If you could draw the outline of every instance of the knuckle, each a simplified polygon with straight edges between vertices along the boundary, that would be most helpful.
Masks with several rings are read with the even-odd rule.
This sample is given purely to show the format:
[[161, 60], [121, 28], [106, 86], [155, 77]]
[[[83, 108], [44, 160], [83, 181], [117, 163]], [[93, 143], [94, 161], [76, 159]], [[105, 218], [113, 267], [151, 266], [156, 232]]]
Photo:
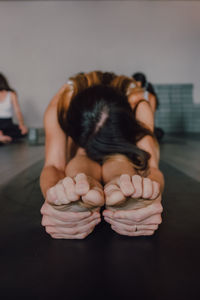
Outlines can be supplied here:
[[163, 207], [161, 203], [156, 203], [154, 204], [155, 212], [160, 214], [161, 213], [163, 212]]
[[78, 229], [74, 228], [73, 227], [70, 231], [70, 234], [75, 235], [79, 234], [80, 233]]
[[160, 214], [157, 221], [157, 223], [158, 225], [162, 223], [162, 218]]
[[158, 212], [159, 213], [161, 214], [163, 211], [163, 206], [160, 204], [159, 203]]
[[141, 222], [142, 219], [140, 215], [136, 215], [134, 219], [135, 219], [136, 222]]
[[150, 236], [154, 234], [156, 232], [153, 230], [149, 232], [149, 234]]
[[41, 223], [42, 226], [46, 226], [46, 219], [47, 218], [43, 217]]
[[61, 237], [59, 235], [55, 234], [50, 234], [51, 237], [55, 239], [59, 239]]
[[45, 231], [49, 234], [51, 234], [52, 233], [50, 227], [49, 226], [45, 226]]
[[47, 206], [46, 203], [44, 203], [41, 208], [40, 211], [40, 212], [42, 215], [46, 214], [47, 210]]
[[45, 211], [44, 205], [43, 205], [40, 210], [40, 212], [42, 215], [46, 212]]
[[145, 233], [146, 236], [150, 236], [154, 234], [155, 231], [153, 230], [149, 230], [146, 232]]
[[158, 224], [154, 226], [154, 230], [157, 230], [159, 226]]

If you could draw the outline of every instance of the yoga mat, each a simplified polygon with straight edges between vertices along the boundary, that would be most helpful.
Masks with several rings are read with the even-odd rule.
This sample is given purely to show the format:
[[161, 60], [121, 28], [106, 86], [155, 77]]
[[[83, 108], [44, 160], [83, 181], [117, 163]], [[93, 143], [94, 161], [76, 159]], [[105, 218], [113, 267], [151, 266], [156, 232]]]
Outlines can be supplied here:
[[41, 220], [40, 209], [43, 202], [39, 187], [39, 176], [43, 162], [39, 162], [16, 177], [0, 190], [1, 207], [0, 212], [0, 295], [1, 299], [59, 299], [109, 299], [113, 298], [120, 299], [184, 300], [200, 299], [199, 285], [200, 263], [200, 183], [188, 177], [165, 163], [161, 162], [161, 168], [165, 175], [166, 185], [163, 197], [163, 222], [156, 233], [150, 237], [127, 237], [118, 235], [111, 230], [109, 225], [104, 222], [97, 226], [93, 233], [83, 240], [54, 240], [48, 235], [40, 224]]

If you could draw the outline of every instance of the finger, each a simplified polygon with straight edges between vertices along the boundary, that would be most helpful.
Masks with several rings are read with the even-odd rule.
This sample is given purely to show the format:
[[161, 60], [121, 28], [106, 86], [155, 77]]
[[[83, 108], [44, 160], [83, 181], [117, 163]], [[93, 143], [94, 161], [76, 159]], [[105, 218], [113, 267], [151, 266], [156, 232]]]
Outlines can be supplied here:
[[151, 230], [155, 230], [154, 231], [158, 229], [158, 225], [157, 224], [149, 225], [132, 225], [134, 224], [129, 225], [121, 223], [111, 219], [105, 218], [106, 222], [107, 222], [120, 230], [123, 230], [131, 232], [135, 232], [137, 227], [137, 231]]
[[149, 217], [153, 215], [162, 213], [163, 209], [161, 203], [161, 197], [158, 197], [157, 199], [152, 202], [153, 203], [143, 208], [135, 210], [121, 210], [113, 212], [113, 216], [111, 217], [116, 218], [127, 219], [131, 220], [135, 222], [140, 222]]
[[100, 215], [98, 214], [92, 214], [92, 215], [80, 221], [63, 221], [53, 218], [50, 216], [44, 215], [42, 218], [42, 223], [41, 221], [42, 226], [56, 226], [71, 227], [75, 227], [82, 226], [89, 223], [94, 220], [99, 219], [100, 219]]
[[51, 234], [51, 237], [55, 239], [83, 239], [87, 237], [88, 235], [92, 233], [95, 227], [93, 229], [88, 231], [89, 232], [83, 232], [85, 233], [78, 234], [74, 236], [75, 235], [59, 234]]
[[120, 223], [130, 225], [141, 225], [139, 224], [148, 225], [156, 225], [156, 224], [158, 225], [162, 223], [162, 218], [160, 213], [158, 214], [157, 214], [150, 216], [150, 217], [143, 220], [139, 222], [137, 222], [127, 219], [123, 219], [113, 218], [105, 217], [111, 220], [114, 220]]
[[102, 213], [103, 216], [106, 217], [113, 218], [114, 216], [114, 211], [107, 209], [105, 209]]
[[160, 184], [158, 182], [154, 181], [152, 183], [153, 187], [153, 191], [152, 195], [150, 199], [154, 199], [153, 200], [157, 198], [159, 196], [160, 192]]
[[74, 180], [70, 177], [65, 177], [62, 182], [64, 187], [64, 190], [66, 194], [68, 201], [71, 202], [79, 200], [80, 196], [75, 192], [75, 184]]
[[134, 193], [130, 196], [133, 198], [141, 198], [142, 196], [143, 187], [142, 186], [142, 177], [138, 175], [133, 175], [132, 178], [132, 183], [134, 187]]
[[[42, 207], [41, 210], [41, 214], [46, 215], [48, 215], [52, 217], [65, 222], [66, 221], [72, 221], [77, 222], [84, 219], [88, 217], [93, 213], [89, 211], [81, 212], [61, 211], [56, 209], [55, 207], [46, 202], [45, 202]], [[98, 212], [94, 212], [95, 214], [99, 214]]]
[[130, 175], [126, 174], [124, 174], [120, 176], [119, 181], [119, 185], [121, 190], [125, 196], [129, 196], [133, 194], [134, 193], [134, 189], [133, 185], [131, 181]]
[[126, 198], [123, 194], [121, 190], [120, 191], [120, 187], [115, 184], [108, 184], [104, 189], [104, 190], [106, 201], [105, 201], [107, 205], [112, 206], [120, 203], [124, 201]]
[[87, 177], [84, 173], [80, 173], [76, 175], [74, 179], [76, 184], [75, 187], [75, 192], [79, 195], [84, 195], [89, 191], [90, 187]]
[[116, 232], [121, 235], [130, 236], [150, 236], [154, 234], [154, 231], [150, 230], [141, 231], [131, 232], [126, 231], [122, 230], [120, 230], [117, 228], [113, 226], [110, 227]]
[[142, 198], [145, 199], [150, 199], [153, 193], [153, 188], [151, 179], [147, 178], [143, 178], [143, 191]]
[[45, 230], [46, 230], [47, 233], [52, 234], [60, 234], [75, 235], [90, 231], [91, 230], [98, 224], [100, 223], [100, 219], [96, 219], [98, 220], [93, 220], [93, 221], [85, 225], [71, 228], [66, 227], [52, 226], [46, 226]]
[[58, 183], [53, 187], [55, 188], [56, 196], [55, 203], [54, 201], [55, 205], [57, 205], [68, 204], [69, 202], [65, 193], [64, 187], [62, 183]]

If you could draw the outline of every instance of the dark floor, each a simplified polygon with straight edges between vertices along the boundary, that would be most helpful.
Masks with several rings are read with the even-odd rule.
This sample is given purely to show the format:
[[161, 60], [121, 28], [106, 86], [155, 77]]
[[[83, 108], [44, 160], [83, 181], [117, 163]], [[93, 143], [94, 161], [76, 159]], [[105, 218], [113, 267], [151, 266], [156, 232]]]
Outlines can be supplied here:
[[[167, 300], [200, 300], [199, 278], [200, 262], [199, 256], [200, 250], [200, 237], [199, 233], [200, 223], [199, 213], [200, 209], [199, 195], [200, 191], [200, 183], [162, 160], [160, 166], [165, 176], [166, 187], [163, 196], [163, 221], [154, 235], [134, 238], [116, 234], [103, 220], [85, 240], [54, 240], [47, 234], [41, 224], [41, 218], [40, 211], [43, 201], [39, 186], [39, 176], [43, 162], [39, 161], [9, 181], [0, 188], [1, 209], [0, 224], [0, 264], [1, 268], [0, 277], [0, 294], [2, 300], [37, 300], [51, 300], [58, 299], [79, 300], [83, 299], [108, 300], [112, 299]], [[163, 151], [174, 154], [171, 146], [175, 145], [179, 151], [179, 147], [188, 143], [172, 139], [162, 145]], [[25, 148], [29, 156], [40, 148]], [[17, 155], [17, 151], [10, 151], [10, 155]], [[43, 156], [38, 155], [38, 160]]]
[[161, 144], [161, 160], [165, 162], [194, 179], [200, 182], [200, 155], [199, 157], [200, 149], [200, 133], [194, 133], [188, 134], [176, 134], [166, 135]]
[[22, 172], [22, 171], [31, 166], [40, 160], [44, 159], [44, 145], [38, 144], [37, 145], [31, 144], [26, 140], [18, 143], [4, 145], [0, 147], [0, 186], [4, 184], [11, 179]]

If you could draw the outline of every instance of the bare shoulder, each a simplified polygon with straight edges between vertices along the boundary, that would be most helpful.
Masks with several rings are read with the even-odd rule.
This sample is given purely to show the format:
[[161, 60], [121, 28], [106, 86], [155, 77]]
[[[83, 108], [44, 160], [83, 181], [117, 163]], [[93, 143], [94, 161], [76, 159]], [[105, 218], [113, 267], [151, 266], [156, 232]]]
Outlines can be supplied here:
[[142, 89], [138, 89], [140, 90], [137, 90], [131, 93], [128, 97], [128, 101], [131, 106], [132, 109], [134, 109], [137, 104], [140, 100], [144, 98], [144, 91]]
[[18, 101], [17, 94], [15, 92], [11, 91], [9, 92], [10, 94], [11, 100], [16, 103]]
[[53, 98], [48, 105], [44, 114], [43, 123], [44, 121], [45, 137], [45, 166], [54, 166], [60, 170], [64, 170], [65, 165], [66, 161], [66, 157], [67, 137], [65, 133], [64, 133], [59, 124], [57, 116], [57, 107], [59, 99], [59, 91]]

